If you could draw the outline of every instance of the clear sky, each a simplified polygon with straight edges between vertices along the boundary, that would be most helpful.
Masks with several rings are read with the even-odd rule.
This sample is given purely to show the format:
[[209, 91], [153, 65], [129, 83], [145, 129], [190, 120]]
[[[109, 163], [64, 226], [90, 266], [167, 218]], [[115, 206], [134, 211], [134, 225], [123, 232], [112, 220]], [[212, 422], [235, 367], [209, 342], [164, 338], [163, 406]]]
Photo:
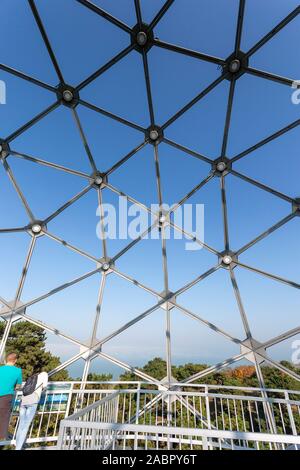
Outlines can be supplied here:
[[[66, 82], [74, 87], [128, 45], [129, 37], [126, 33], [72, 0], [35, 0]], [[225, 59], [233, 52], [238, 8], [238, 0], [177, 0], [155, 29], [155, 38]], [[291, 103], [291, 87], [245, 74], [237, 81], [227, 153], [230, 158], [300, 117], [300, 107]], [[156, 125], [161, 125], [221, 74], [217, 65], [154, 47], [148, 53]], [[18, 0], [2, 0], [0, 7], [1, 24], [0, 61], [56, 87], [58, 80], [27, 2]], [[254, 337], [262, 342], [299, 325], [299, 291], [236, 267], [235, 272]], [[134, 51], [81, 91], [81, 98], [144, 127], [150, 124], [141, 54]], [[90, 174], [89, 162], [70, 110], [62, 105], [10, 144], [14, 150]], [[230, 241], [232, 250], [236, 250], [289, 213], [290, 204], [230, 175], [226, 179]], [[220, 156], [230, 82], [225, 81], [166, 130], [166, 137], [214, 159]], [[300, 197], [299, 177], [300, 163], [299, 156], [300, 126], [236, 163], [235, 169], [292, 197]], [[29, 308], [27, 313], [83, 341], [89, 338], [96, 307], [100, 276], [96, 275]], [[42, 220], [86, 186], [85, 179], [10, 156], [8, 162], [36, 218]], [[25, 302], [94, 268], [95, 264], [46, 237], [37, 240], [21, 299]], [[176, 299], [184, 306], [241, 339], [245, 336], [228, 273], [222, 269]], [[193, 361], [212, 363], [238, 353], [238, 347], [174, 309], [171, 314], [172, 355], [174, 363]], [[144, 140], [143, 134], [79, 105], [77, 109], [98, 169], [104, 172]], [[299, 282], [299, 219], [298, 217], [239, 257], [242, 262]], [[6, 82], [7, 104], [0, 106], [0, 137], [4, 138], [56, 100], [53, 93], [0, 70], [0, 79]], [[165, 356], [164, 310], [157, 311], [106, 345], [104, 351], [133, 364], [140, 364], [156, 355]], [[96, 235], [97, 192], [91, 191], [47, 225], [49, 231], [97, 257], [102, 257], [101, 244]], [[103, 306], [97, 338], [101, 338], [154, 304], [156, 298], [114, 275], [109, 275], [104, 294]], [[177, 202], [209, 173], [211, 166], [163, 143], [159, 147], [163, 200], [170, 204]], [[300, 15], [272, 40], [251, 57], [249, 66], [294, 79], [300, 79]], [[153, 146], [147, 145], [108, 179], [111, 184], [147, 205], [157, 202]], [[247, 0], [241, 48], [245, 52], [300, 3], [295, 0]], [[144, 240], [118, 261], [117, 267], [159, 292], [164, 290], [160, 240]], [[170, 287], [172, 292], [216, 264], [217, 258], [203, 249], [195, 252], [184, 250], [184, 240], [167, 241]], [[30, 240], [28, 233], [2, 234], [0, 242], [0, 295], [9, 301], [14, 297]], [[219, 251], [224, 249], [219, 178], [214, 178], [187, 202], [205, 204], [205, 241]], [[28, 217], [4, 169], [0, 166], [0, 228], [23, 226], [28, 223]], [[133, 28], [136, 22], [133, 0], [93, 0], [97, 4]], [[67, 342], [49, 335], [49, 347], [64, 360], [79, 351]], [[143, 22], [150, 22], [163, 4], [163, 0], [141, 0]], [[269, 351], [270, 357], [290, 359], [292, 351], [291, 340]], [[113, 256], [128, 243], [123, 240], [108, 241], [109, 256]], [[117, 196], [107, 189], [103, 193], [104, 202], [117, 203]], [[94, 369], [109, 370], [111, 366], [98, 362]]]

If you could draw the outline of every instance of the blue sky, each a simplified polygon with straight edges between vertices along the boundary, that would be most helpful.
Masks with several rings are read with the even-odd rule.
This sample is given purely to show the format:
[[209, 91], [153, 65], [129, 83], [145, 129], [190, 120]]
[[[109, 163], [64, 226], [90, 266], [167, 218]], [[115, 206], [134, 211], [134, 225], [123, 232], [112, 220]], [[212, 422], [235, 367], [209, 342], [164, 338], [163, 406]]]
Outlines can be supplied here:
[[[127, 34], [72, 0], [37, 0], [36, 3], [66, 82], [74, 87], [129, 44]], [[223, 58], [227, 57], [233, 52], [238, 8], [238, 0], [177, 0], [155, 29], [155, 38]], [[237, 81], [228, 146], [227, 156], [232, 157], [300, 117], [300, 107], [292, 104], [290, 87], [245, 74]], [[148, 55], [156, 124], [161, 125], [221, 74], [216, 65], [154, 47]], [[59, 83], [26, 0], [1, 0], [2, 36], [6, 40], [0, 42], [0, 62], [29, 74], [53, 86]], [[241, 269], [235, 269], [250, 324], [256, 339], [263, 341], [299, 324], [299, 291]], [[81, 91], [81, 98], [145, 127], [150, 125], [141, 54], [134, 51]], [[69, 108], [60, 106], [36, 125], [15, 139], [11, 146], [14, 150], [91, 174], [88, 160]], [[236, 250], [289, 213], [291, 205], [230, 175], [226, 179], [231, 249]], [[226, 80], [166, 130], [166, 137], [214, 159], [220, 156], [229, 85]], [[235, 163], [235, 169], [292, 197], [300, 196], [299, 177], [299, 143], [300, 131], [299, 127]], [[37, 219], [43, 219], [87, 185], [85, 179], [11, 157], [7, 160]], [[95, 311], [99, 279], [98, 275], [29, 308], [27, 313], [83, 341], [88, 339]], [[43, 236], [37, 242], [21, 299], [26, 301], [94, 268], [95, 264]], [[179, 298], [178, 302], [242, 340], [244, 335], [228, 273], [220, 270]], [[77, 109], [99, 171], [105, 171], [144, 140], [143, 134], [79, 105]], [[195, 361], [212, 363], [238, 353], [237, 347], [174, 309], [172, 313], [173, 362]], [[299, 282], [299, 217], [239, 257], [242, 262]], [[54, 94], [0, 70], [0, 79], [6, 81], [7, 105], [0, 105], [0, 137], [4, 138], [56, 100]], [[101, 244], [96, 235], [97, 192], [92, 190], [48, 225], [49, 231], [97, 257], [102, 256]], [[156, 355], [165, 356], [164, 311], [160, 310], [104, 347], [104, 351], [134, 364], [140, 364]], [[111, 274], [107, 280], [98, 337], [102, 337], [154, 304], [155, 297]], [[163, 196], [165, 203], [175, 203], [204, 178], [210, 170], [209, 165], [163, 143], [159, 147]], [[250, 66], [295, 79], [300, 79], [300, 61], [299, 50], [300, 16], [250, 58]], [[153, 146], [146, 146], [111, 176], [109, 183], [146, 204], [157, 203]], [[241, 50], [246, 51], [300, 3], [293, 0], [250, 0], [246, 4]], [[118, 261], [118, 268], [160, 292], [164, 289], [160, 240], [144, 240]], [[10, 301], [14, 296], [30, 240], [27, 233], [1, 234], [0, 253], [0, 295]], [[184, 249], [184, 240], [167, 242], [171, 291], [175, 290], [216, 264], [216, 257], [204, 250], [189, 252]], [[205, 205], [205, 241], [219, 251], [224, 249], [219, 181], [216, 177], [187, 202]], [[2, 166], [0, 172], [0, 229], [28, 224], [28, 218]], [[132, 27], [136, 24], [133, 0], [94, 0], [95, 3]], [[49, 347], [65, 360], [78, 351], [72, 345], [49, 335]], [[163, 4], [163, 0], [141, 0], [143, 19], [149, 23]], [[290, 341], [268, 352], [273, 358], [291, 358]], [[108, 241], [109, 256], [114, 256], [127, 242], [123, 240]], [[117, 204], [117, 196], [106, 189], [103, 193], [104, 202]], [[99, 360], [93, 369], [109, 370]]]

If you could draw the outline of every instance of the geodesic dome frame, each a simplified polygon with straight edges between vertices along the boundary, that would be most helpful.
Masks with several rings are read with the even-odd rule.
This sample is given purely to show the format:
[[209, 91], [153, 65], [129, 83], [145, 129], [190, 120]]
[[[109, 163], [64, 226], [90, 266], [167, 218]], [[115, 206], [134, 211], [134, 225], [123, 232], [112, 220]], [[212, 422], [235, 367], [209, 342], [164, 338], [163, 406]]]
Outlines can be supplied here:
[[[234, 271], [237, 266], [299, 290], [298, 283], [241, 262], [238, 256], [296, 217], [300, 215], [300, 199], [291, 197], [235, 170], [234, 163], [300, 125], [300, 118], [231, 158], [227, 158], [227, 145], [237, 80], [245, 73], [291, 87], [295, 80], [254, 68], [249, 66], [249, 58], [286, 26], [300, 13], [300, 5], [246, 52], [240, 50], [245, 6], [245, 0], [240, 0], [234, 47], [228, 59], [216, 57], [162, 41], [155, 37], [155, 28], [176, 0], [167, 0], [150, 24], [144, 24], [139, 0], [134, 0], [137, 24], [132, 28], [88, 0], [73, 0], [128, 34], [128, 46], [79, 84], [66, 83], [38, 10], [33, 0], [27, 0], [60, 83], [54, 87], [22, 72], [0, 64], [0, 69], [53, 93], [54, 103], [1, 141], [1, 162], [28, 216], [28, 226], [0, 229], [0, 233], [29, 232], [30, 243], [15, 297], [12, 301], [1, 297], [2, 308], [0, 315], [6, 322], [5, 330], [1, 343], [0, 355], [3, 354], [12, 324], [22, 318], [78, 346], [80, 352], [53, 370], [52, 374], [83, 358], [85, 362], [83, 381], [87, 378], [91, 362], [95, 357], [100, 357], [136, 374], [144, 380], [159, 383], [156, 379], [132, 366], [103, 352], [102, 346], [160, 308], [164, 310], [166, 318], [165, 329], [167, 376], [164, 384], [172, 384], [171, 311], [175, 307], [184, 315], [212, 330], [240, 347], [240, 353], [208, 368], [188, 378], [185, 382], [190, 383], [246, 358], [254, 365], [260, 386], [264, 388], [264, 380], [260, 364], [266, 362], [296, 380], [300, 380], [300, 376], [268, 356], [266, 349], [300, 333], [300, 326], [262, 343], [253, 337]], [[106, 243], [103, 237], [103, 258], [98, 258], [52, 233], [47, 229], [47, 224], [90, 191], [97, 190], [100, 212], [103, 205], [102, 192], [108, 189], [136, 204], [148, 213], [152, 213], [151, 209], [118, 189], [110, 183], [110, 175], [148, 144], [153, 146], [158, 200], [162, 209], [163, 203], [160, 169], [159, 146], [162, 142], [207, 164], [207, 176], [201, 181], [166, 214], [154, 213], [155, 223], [143, 234], [131, 242], [114, 256], [110, 258]], [[219, 179], [223, 218], [224, 249], [219, 251], [198, 239], [192, 234], [184, 231], [184, 235], [216, 256], [216, 264], [173, 293], [169, 290], [167, 248], [164, 234], [168, 226], [181, 233], [183, 228], [177, 226], [169, 216], [208, 183], [213, 178]], [[156, 123], [147, 55], [152, 47], [161, 48], [191, 57], [197, 60], [210, 62], [220, 67], [219, 77], [215, 80], [162, 125]], [[80, 91], [124, 58], [135, 49], [141, 56], [147, 93], [150, 126], [146, 128], [84, 100], [80, 96]], [[91, 173], [87, 174], [22, 153], [14, 150], [14, 140], [60, 106], [66, 106], [74, 118], [91, 168]], [[226, 176], [230, 174], [290, 204], [290, 213], [236, 251], [232, 251], [229, 234], [226, 194]], [[164, 131], [173, 123], [226, 79], [230, 84], [221, 155], [213, 160], [164, 136]], [[89, 343], [84, 343], [64, 332], [27, 315], [26, 308], [78, 283], [100, 272], [101, 278], [94, 322], [91, 326], [91, 337]], [[87, 186], [44, 220], [36, 219], [9, 164], [10, 159], [16, 157], [86, 179]], [[95, 269], [25, 303], [21, 302], [21, 295], [34, 249], [41, 236], [48, 237], [65, 247], [95, 262]], [[231, 282], [244, 329], [245, 339], [239, 339], [178, 303], [177, 297], [220, 269], [226, 270]], [[96, 164], [76, 108], [80, 105], [101, 114], [141, 133], [141, 143], [104, 173]], [[106, 279], [109, 275], [116, 275], [151, 294], [158, 299], [151, 307], [99, 341], [96, 336]], [[163, 261], [164, 291], [158, 292], [118, 269], [117, 260], [132, 248], [155, 227], [159, 228]]]

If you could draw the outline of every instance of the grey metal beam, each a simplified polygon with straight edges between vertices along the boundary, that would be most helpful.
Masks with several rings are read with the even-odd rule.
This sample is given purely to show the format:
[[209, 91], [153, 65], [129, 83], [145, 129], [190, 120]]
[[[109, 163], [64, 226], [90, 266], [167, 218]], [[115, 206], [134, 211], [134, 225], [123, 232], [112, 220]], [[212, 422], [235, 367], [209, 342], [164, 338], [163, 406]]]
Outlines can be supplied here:
[[115, 171], [125, 163], [133, 156], [137, 153], [147, 145], [147, 141], [143, 141], [136, 147], [132, 150], [126, 155], [121, 159], [110, 167], [106, 172], [106, 175], [109, 175]]
[[282, 199], [291, 204], [293, 203], [294, 199], [287, 195], [280, 192], [254, 179], [232, 169], [230, 169], [230, 173], [235, 176], [263, 190], [272, 194], [272, 195]]
[[18, 184], [10, 167], [7, 162], [7, 160], [3, 160], [2, 162], [5, 170], [12, 184], [26, 211], [28, 216], [31, 221], [34, 221], [35, 218], [31, 209], [29, 206], [27, 201], [21, 189]]
[[179, 150], [196, 158], [209, 164], [211, 164], [214, 162], [211, 159], [199, 153], [173, 141], [164, 137], [163, 140], [163, 142]]
[[173, 44], [157, 39], [154, 40], [154, 45], [163, 49], [182, 54], [191, 57], [211, 63], [213, 63], [219, 65], [223, 65], [225, 64], [225, 60], [221, 59], [221, 58], [210, 55], [189, 49]]
[[125, 57], [134, 49], [134, 45], [129, 45], [117, 54], [105, 64], [102, 66], [92, 74], [81, 82], [81, 83], [76, 86], [76, 90], [79, 91], [89, 85], [100, 76]]
[[110, 22], [122, 30], [130, 34], [131, 30], [128, 25], [127, 25], [104, 10], [90, 1], [86, 0], [76, 0], [77, 2], [86, 7], [92, 11], [106, 20]]
[[164, 130], [172, 124], [179, 118], [196, 104], [215, 88], [225, 79], [226, 75], [225, 73], [225, 75], [221, 75], [213, 82], [201, 92], [181, 109], [167, 121], [163, 124], [162, 129]]
[[55, 70], [60, 82], [63, 83], [64, 79], [61, 70], [59, 66], [55, 55], [53, 49], [51, 45], [45, 29], [42, 21], [36, 6], [34, 0], [28, 0], [31, 9], [41, 35]]
[[295, 282], [276, 275], [274, 274], [269, 273], [258, 268], [250, 266], [239, 261], [237, 261], [236, 264], [241, 267], [260, 275], [264, 276], [271, 279], [295, 288], [300, 290], [300, 284]]
[[297, 119], [288, 125], [284, 127], [267, 137], [232, 158], [231, 161], [233, 163], [248, 155], [258, 149], [270, 142], [271, 142], [291, 130], [299, 126], [300, 124], [300, 119]]
[[295, 215], [291, 213], [286, 216], [265, 231], [260, 234], [249, 242], [237, 250], [236, 254], [239, 255], [246, 251], [256, 244], [287, 223], [295, 217]]
[[199, 183], [186, 195], [179, 201], [172, 206], [170, 212], [174, 212], [191, 197], [198, 191], [202, 188], [212, 179], [214, 175], [211, 173], [209, 173], [208, 176], [207, 176]]
[[272, 81], [286, 85], [291, 87], [295, 81], [295, 79], [292, 79], [281, 76], [261, 70], [251, 67], [246, 67], [246, 72], [254, 76]]
[[150, 26], [151, 29], [155, 28], [155, 27], [167, 12], [174, 2], [174, 0], [166, 0], [166, 1], [158, 12], [155, 16], [153, 20], [151, 21]]
[[150, 78], [149, 73], [149, 68], [147, 56], [147, 54], [144, 49], [142, 53], [143, 60], [143, 64], [145, 79], [147, 95], [148, 105], [150, 118], [150, 122], [152, 126], [155, 124], [155, 119], [154, 115], [153, 102], [152, 95]]
[[228, 251], [230, 247], [229, 242], [229, 235], [228, 222], [227, 207], [226, 194], [225, 183], [225, 179], [222, 175], [220, 179], [221, 191], [222, 210], [223, 218], [223, 222], [224, 240], [225, 250], [227, 250]]
[[92, 154], [88, 143], [82, 126], [79, 116], [76, 110], [77, 109], [72, 109], [72, 114], [76, 123], [82, 141], [87, 155], [91, 166], [93, 171], [95, 172], [97, 171], [97, 167]]
[[83, 196], [89, 191], [90, 191], [92, 187], [90, 184], [87, 186], [82, 190], [65, 203], [61, 206], [54, 212], [51, 214], [45, 219], [45, 223], [47, 224], [69, 207], [73, 204]]
[[0, 70], [2, 70], [5, 72], [15, 76], [29, 82], [45, 89], [54, 93], [56, 93], [56, 88], [52, 86], [22, 72], [6, 65], [1, 63], [0, 64]]
[[237, 54], [238, 52], [241, 48], [241, 42], [243, 26], [244, 17], [246, 0], [240, 0], [239, 2], [239, 6], [238, 17], [236, 33], [235, 42], [235, 53]]
[[99, 260], [99, 259], [79, 248], [69, 243], [56, 235], [53, 234], [47, 230], [44, 233], [48, 238], [53, 240], [57, 242], [63, 246], [84, 257], [85, 257], [91, 261], [93, 261], [98, 264]]
[[79, 104], [98, 113], [115, 120], [134, 129], [143, 133], [145, 133], [145, 129], [137, 124], [131, 122], [106, 110], [88, 102], [84, 100], [80, 99], [79, 100]]
[[233, 102], [235, 89], [236, 80], [232, 79], [230, 83], [230, 86], [229, 90], [227, 107], [225, 123], [224, 127], [223, 138], [221, 154], [222, 157], [226, 157], [227, 148], [229, 131], [231, 119]]
[[77, 176], [87, 179], [90, 179], [90, 175], [87, 174], [83, 172], [69, 168], [66, 167], [55, 163], [43, 160], [39, 158], [28, 155], [18, 151], [12, 150], [10, 150], [10, 154], [8, 158], [12, 157], [11, 156], [38, 164], [61, 171]]
[[142, 15], [141, 11], [140, 0], [134, 0], [135, 10], [138, 23], [141, 28], [142, 25]]
[[60, 105], [59, 101], [56, 101], [44, 110], [38, 114], [26, 123], [16, 130], [5, 139], [8, 143], [12, 142], [14, 140], [26, 131], [31, 127], [53, 111]]
[[271, 39], [280, 31], [292, 21], [300, 12], [300, 6], [298, 6], [280, 22], [270, 31], [264, 36], [247, 52], [247, 56], [249, 57], [253, 55], [255, 53], [265, 44]]

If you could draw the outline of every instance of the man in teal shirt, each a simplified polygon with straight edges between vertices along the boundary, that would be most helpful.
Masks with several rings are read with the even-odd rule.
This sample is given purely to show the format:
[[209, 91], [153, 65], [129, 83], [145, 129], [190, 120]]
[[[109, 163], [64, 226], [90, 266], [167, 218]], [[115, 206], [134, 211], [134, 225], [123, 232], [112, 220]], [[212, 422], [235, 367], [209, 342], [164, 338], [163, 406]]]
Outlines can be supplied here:
[[15, 365], [17, 361], [18, 357], [16, 353], [9, 353], [6, 358], [6, 365], [0, 367], [0, 440], [7, 440], [8, 429], [12, 404], [15, 391], [16, 387], [22, 385], [22, 373], [21, 369], [16, 367]]

